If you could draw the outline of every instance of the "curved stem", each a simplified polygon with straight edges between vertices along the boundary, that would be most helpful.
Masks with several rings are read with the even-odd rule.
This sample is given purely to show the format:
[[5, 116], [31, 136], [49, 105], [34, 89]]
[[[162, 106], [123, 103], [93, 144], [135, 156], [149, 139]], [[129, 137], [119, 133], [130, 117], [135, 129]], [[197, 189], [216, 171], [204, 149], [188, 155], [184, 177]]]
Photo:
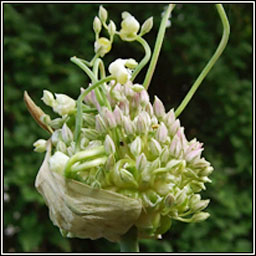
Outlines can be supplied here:
[[84, 98], [89, 92], [98, 87], [102, 84], [109, 81], [113, 80], [117, 80], [114, 77], [110, 76], [107, 77], [95, 83], [91, 86], [89, 87], [81, 94], [80, 95], [77, 101], [77, 112], [76, 116], [75, 133], [75, 140], [77, 147], [78, 145], [78, 141], [79, 139], [82, 126], [82, 102]]
[[138, 36], [136, 40], [143, 46], [145, 50], [145, 54], [144, 58], [143, 58], [135, 69], [133, 73], [132, 74], [131, 80], [132, 82], [141, 70], [148, 62], [151, 56], [151, 50], [148, 44], [147, 43], [142, 37]]
[[139, 252], [139, 246], [138, 241], [137, 228], [134, 226], [130, 228], [130, 229], [126, 234], [121, 237], [120, 244], [120, 251], [123, 252]]
[[93, 83], [95, 83], [97, 80], [95, 76], [91, 70], [78, 58], [74, 56], [75, 57], [71, 57], [70, 60], [78, 66], [89, 76]]
[[156, 66], [157, 61], [159, 56], [163, 41], [166, 29], [166, 26], [171, 13], [175, 6], [175, 4], [169, 4], [169, 5], [165, 13], [161, 22], [155, 45], [154, 50], [150, 64], [146, 75], [144, 80], [143, 85], [146, 88], [144, 89], [148, 89], [150, 83]]
[[216, 4], [216, 7], [222, 22], [223, 27], [223, 31], [222, 38], [219, 45], [214, 54], [200, 74], [199, 76], [194, 83], [184, 99], [175, 112], [176, 117], [178, 117], [184, 109], [191, 99], [197, 89], [206, 76], [213, 66], [222, 53], [225, 48], [229, 38], [230, 30], [229, 22], [222, 4]]

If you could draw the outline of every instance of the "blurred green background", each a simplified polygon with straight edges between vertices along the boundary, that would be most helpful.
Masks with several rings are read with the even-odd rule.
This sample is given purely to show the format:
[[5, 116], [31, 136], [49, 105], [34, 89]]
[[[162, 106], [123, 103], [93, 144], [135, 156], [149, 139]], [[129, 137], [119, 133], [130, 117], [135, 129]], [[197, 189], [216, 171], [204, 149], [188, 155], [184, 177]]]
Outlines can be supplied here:
[[[79, 87], [87, 85], [88, 79], [81, 70], [69, 61], [70, 57], [75, 55], [90, 60], [93, 56], [94, 34], [92, 30], [92, 21], [98, 10], [99, 4], [4, 4], [4, 252], [119, 252], [119, 246], [102, 239], [94, 241], [62, 238], [57, 227], [53, 226], [48, 216], [48, 209], [34, 187], [35, 178], [44, 155], [33, 152], [32, 143], [39, 138], [47, 138], [47, 134], [39, 128], [27, 111], [23, 99], [23, 91], [27, 90], [36, 103], [49, 113], [50, 109], [44, 106], [40, 100], [43, 88], [53, 92], [64, 93], [76, 98], [79, 94]], [[213, 182], [207, 186], [207, 191], [203, 192], [203, 198], [210, 198], [211, 202], [208, 209], [212, 216], [204, 223], [188, 224], [175, 222], [169, 232], [164, 235], [162, 240], [140, 240], [141, 252], [252, 252], [252, 4], [224, 4], [225, 9], [230, 20], [231, 34], [227, 48], [180, 117], [188, 139], [196, 137], [205, 145], [204, 155], [216, 169], [211, 176]], [[164, 102], [167, 109], [177, 107], [204, 66], [215, 50], [221, 37], [222, 27], [216, 10], [213, 4], [178, 4], [173, 13], [171, 21], [172, 25], [167, 31], [163, 47], [155, 74], [149, 89], [151, 100], [155, 94]], [[141, 24], [147, 17], [154, 16], [154, 28], [145, 38], [153, 48], [164, 4], [104, 4], [115, 23], [120, 27], [121, 12], [126, 10], [132, 13]], [[138, 60], [143, 57], [143, 50], [135, 43], [127, 43], [116, 40], [111, 53], [104, 59], [108, 63], [119, 57], [133, 57]], [[145, 71], [138, 77], [137, 82], [142, 82]]]

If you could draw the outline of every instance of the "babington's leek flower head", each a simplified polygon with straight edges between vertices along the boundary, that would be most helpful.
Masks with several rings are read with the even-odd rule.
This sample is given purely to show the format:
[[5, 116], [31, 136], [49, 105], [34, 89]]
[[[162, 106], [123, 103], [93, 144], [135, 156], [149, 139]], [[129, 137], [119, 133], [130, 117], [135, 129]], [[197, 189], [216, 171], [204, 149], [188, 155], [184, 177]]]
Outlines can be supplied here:
[[[172, 221], [197, 222], [206, 220], [210, 214], [204, 211], [210, 201], [201, 197], [200, 192], [206, 189], [205, 184], [212, 181], [208, 178], [214, 169], [202, 155], [203, 145], [196, 138], [188, 140], [177, 116], [184, 109], [184, 103], [175, 112], [174, 109], [166, 110], [161, 100], [156, 96], [151, 104], [147, 89], [156, 63], [156, 59], [159, 53], [167, 22], [174, 5], [170, 5], [165, 12], [153, 56], [143, 85], [136, 83], [135, 79], [140, 70], [147, 64], [151, 56], [151, 50], [142, 36], [150, 31], [153, 25], [153, 18], [148, 18], [141, 27], [134, 16], [126, 12], [122, 13], [121, 31], [117, 31], [116, 26], [111, 19], [107, 25], [108, 15], [107, 10], [100, 6], [98, 17], [94, 18], [93, 27], [95, 34], [95, 55], [91, 61], [86, 61], [77, 57], [72, 57], [71, 61], [78, 65], [91, 79], [91, 83], [85, 88], [81, 88], [77, 101], [66, 95], [43, 90], [42, 101], [60, 116], [54, 120], [38, 108], [25, 91], [25, 100], [29, 110], [40, 126], [50, 133], [49, 140], [38, 139], [34, 144], [36, 152], [46, 152], [44, 161], [37, 176], [35, 186], [42, 195], [49, 208], [50, 217], [54, 224], [59, 227], [63, 236], [95, 239], [103, 237], [111, 241], [119, 241], [132, 228], [136, 228], [136, 235], [140, 238], [158, 238], [171, 228]], [[123, 41], [140, 43], [145, 50], [145, 57], [140, 61], [132, 58], [125, 59], [117, 58], [105, 69], [102, 59], [111, 49], [115, 36], [119, 36]], [[102, 29], [107, 30], [109, 37], [99, 37]]]

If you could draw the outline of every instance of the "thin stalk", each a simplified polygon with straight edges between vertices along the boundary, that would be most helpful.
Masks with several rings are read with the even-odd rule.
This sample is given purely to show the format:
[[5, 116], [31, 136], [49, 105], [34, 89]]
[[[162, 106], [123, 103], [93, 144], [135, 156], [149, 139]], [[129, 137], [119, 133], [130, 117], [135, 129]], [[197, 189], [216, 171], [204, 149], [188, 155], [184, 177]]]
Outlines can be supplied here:
[[171, 13], [175, 6], [175, 4], [169, 4], [169, 5], [165, 13], [161, 22], [155, 45], [154, 50], [150, 64], [144, 80], [143, 85], [146, 88], [144, 89], [148, 89], [150, 83], [155, 69], [160, 52], [162, 45], [166, 29], [166, 26]]
[[144, 58], [143, 58], [135, 69], [133, 73], [132, 74], [131, 81], [134, 81], [135, 78], [141, 70], [148, 62], [151, 56], [151, 50], [148, 44], [147, 43], [142, 37], [138, 36], [136, 40], [137, 41], [142, 45], [145, 51], [145, 55]]
[[182, 112], [187, 105], [198, 88], [206, 76], [220, 56], [225, 48], [229, 38], [230, 31], [230, 27], [229, 22], [222, 4], [216, 4], [216, 7], [222, 22], [223, 28], [223, 32], [221, 40], [218, 47], [215, 52], [214, 54], [200, 74], [183, 100], [175, 112], [176, 117], [178, 117]]
[[82, 69], [89, 77], [92, 81], [93, 83], [97, 82], [97, 80], [95, 76], [91, 70], [78, 58], [74, 56], [75, 57], [71, 57], [70, 60]]
[[126, 234], [121, 237], [120, 244], [120, 251], [123, 252], [139, 252], [139, 247], [138, 240], [137, 229], [134, 225]]
[[77, 101], [77, 112], [76, 117], [75, 134], [75, 139], [76, 145], [78, 145], [78, 141], [79, 139], [82, 126], [82, 102], [84, 98], [89, 92], [98, 87], [102, 84], [109, 81], [113, 80], [117, 80], [114, 77], [110, 76], [107, 77], [97, 82], [91, 86], [89, 87], [81, 94], [80, 95]]

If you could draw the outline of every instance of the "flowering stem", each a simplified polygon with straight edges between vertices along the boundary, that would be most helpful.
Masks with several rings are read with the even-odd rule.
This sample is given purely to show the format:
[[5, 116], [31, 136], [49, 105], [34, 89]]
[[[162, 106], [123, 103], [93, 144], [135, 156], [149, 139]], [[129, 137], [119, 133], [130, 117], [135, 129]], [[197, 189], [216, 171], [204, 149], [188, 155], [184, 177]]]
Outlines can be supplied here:
[[78, 141], [80, 136], [80, 132], [82, 127], [82, 102], [84, 98], [89, 92], [98, 87], [102, 84], [109, 81], [113, 80], [117, 80], [114, 77], [110, 76], [107, 77], [95, 83], [91, 86], [89, 87], [81, 94], [80, 95], [77, 101], [77, 112], [76, 117], [75, 134], [75, 140], [77, 147], [78, 145]]
[[142, 85], [146, 88], [144, 89], [148, 89], [150, 83], [154, 72], [159, 55], [162, 45], [165, 33], [167, 23], [171, 13], [175, 6], [175, 4], [169, 4], [169, 5], [165, 13], [161, 22], [155, 45], [154, 50], [150, 64], [144, 81]]
[[191, 99], [197, 89], [206, 76], [213, 66], [222, 53], [225, 48], [229, 38], [230, 30], [229, 22], [222, 4], [216, 4], [216, 7], [222, 22], [223, 27], [223, 31], [222, 38], [219, 45], [214, 54], [200, 74], [199, 76], [194, 83], [184, 99], [175, 112], [176, 117], [178, 117], [182, 112]]
[[78, 58], [74, 56], [75, 57], [71, 57], [70, 60], [78, 66], [89, 76], [93, 83], [95, 83], [97, 80], [93, 72]]
[[144, 57], [136, 68], [132, 74], [131, 81], [134, 81], [135, 78], [141, 70], [148, 62], [151, 56], [151, 50], [148, 44], [147, 43], [142, 37], [138, 36], [136, 40], [144, 47], [145, 51], [145, 55]]
[[139, 247], [137, 233], [137, 229], [134, 225], [126, 234], [121, 237], [120, 244], [120, 251], [123, 252], [139, 252]]

